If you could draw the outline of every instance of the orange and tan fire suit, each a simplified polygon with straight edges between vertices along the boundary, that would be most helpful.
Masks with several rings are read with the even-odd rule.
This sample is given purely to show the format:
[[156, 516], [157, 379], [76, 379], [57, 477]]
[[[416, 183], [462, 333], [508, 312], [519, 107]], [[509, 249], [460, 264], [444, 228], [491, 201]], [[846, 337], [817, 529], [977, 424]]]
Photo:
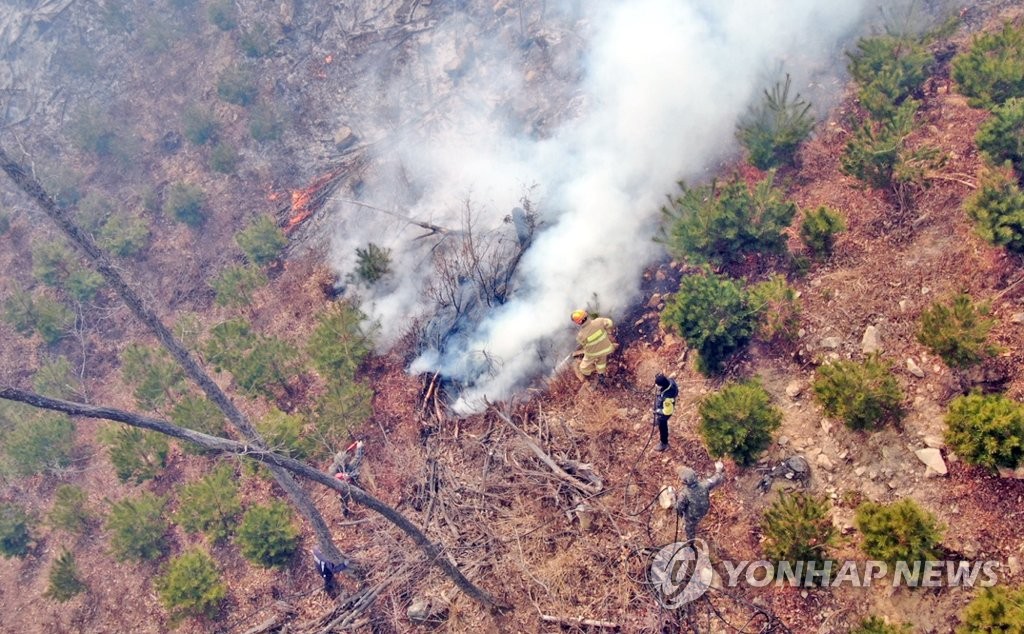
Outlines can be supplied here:
[[610, 332], [614, 324], [610, 319], [599, 317], [587, 321], [581, 327], [575, 339], [583, 352], [583, 357], [578, 368], [578, 374], [582, 377], [590, 376], [595, 369], [600, 376], [606, 373], [608, 355], [615, 350], [617, 346], [610, 337]]

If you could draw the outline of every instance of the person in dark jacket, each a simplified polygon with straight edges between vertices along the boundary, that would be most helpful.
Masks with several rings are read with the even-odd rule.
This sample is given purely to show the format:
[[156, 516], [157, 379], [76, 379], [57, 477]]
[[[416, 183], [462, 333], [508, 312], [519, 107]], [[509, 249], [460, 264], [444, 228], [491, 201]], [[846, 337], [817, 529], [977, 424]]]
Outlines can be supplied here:
[[318, 547], [314, 547], [312, 551], [314, 562], [318, 572], [324, 581], [324, 591], [330, 593], [333, 586], [333, 579], [335, 574], [346, 569], [347, 565], [343, 562], [333, 562], [326, 557]]
[[654, 424], [658, 426], [660, 443], [655, 450], [659, 452], [666, 451], [669, 447], [668, 422], [675, 409], [675, 405], [678, 394], [678, 387], [675, 381], [659, 373], [655, 379], [656, 395], [654, 409]]

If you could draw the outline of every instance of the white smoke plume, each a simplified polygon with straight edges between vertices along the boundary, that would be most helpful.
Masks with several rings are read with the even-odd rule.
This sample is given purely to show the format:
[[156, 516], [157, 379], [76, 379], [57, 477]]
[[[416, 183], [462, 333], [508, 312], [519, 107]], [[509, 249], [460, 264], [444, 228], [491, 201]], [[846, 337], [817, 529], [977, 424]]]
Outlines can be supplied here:
[[[361, 200], [443, 226], [458, 228], [464, 220], [464, 200], [472, 199], [476, 229], [496, 229], [528, 190], [543, 223], [519, 265], [515, 295], [467, 325], [440, 350], [426, 350], [412, 365], [412, 371], [439, 371], [465, 386], [456, 407], [464, 413], [478, 409], [483, 399], [500, 400], [551, 369], [574, 346], [570, 311], [598, 299], [601, 312], [615, 319], [636, 299], [642, 268], [664, 255], [653, 240], [665, 195], [674, 191], [677, 180], [699, 181], [737, 151], [734, 135], [737, 119], [777, 76], [765, 73], [781, 66], [800, 83], [843, 64], [842, 47], [863, 18], [863, 1], [779, 0], [632, 0], [620, 2], [586, 0], [558, 15], [562, 29], [552, 27], [546, 35], [552, 69], [550, 90], [529, 74], [522, 49], [501, 40], [487, 41], [470, 19], [450, 18], [423, 47], [421, 58], [389, 83], [387, 114], [395, 124], [412, 111], [429, 113], [417, 127], [381, 149], [378, 172], [360, 192]], [[391, 343], [428, 309], [421, 293], [430, 276], [430, 240], [415, 241], [422, 229], [351, 206], [343, 207], [333, 241], [334, 263], [343, 273], [353, 270], [354, 248], [372, 241], [392, 249], [393, 279], [361, 293], [364, 309], [381, 324], [385, 344]], [[533, 107], [557, 113], [558, 125], [539, 134], [524, 133], [499, 114], [507, 103], [525, 113]], [[456, 82], [448, 79], [455, 50], [472, 46], [472, 64]], [[479, 360], [485, 356], [490, 362], [485, 373]], [[814, 100], [824, 96], [800, 88]]]

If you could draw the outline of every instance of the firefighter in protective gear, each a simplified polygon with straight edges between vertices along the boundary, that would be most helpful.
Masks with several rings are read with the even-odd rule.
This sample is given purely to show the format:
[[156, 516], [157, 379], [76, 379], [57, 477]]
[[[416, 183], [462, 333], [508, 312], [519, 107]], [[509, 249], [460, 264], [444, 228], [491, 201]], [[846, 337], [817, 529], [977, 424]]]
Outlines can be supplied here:
[[607, 358], [617, 347], [610, 335], [612, 329], [614, 325], [610, 319], [601, 317], [591, 319], [586, 311], [581, 309], [573, 312], [571, 317], [573, 322], [581, 326], [576, 336], [576, 340], [580, 348], [577, 353], [582, 353], [582, 359], [577, 369], [576, 374], [582, 382], [596, 370], [600, 380], [606, 374], [607, 366]]

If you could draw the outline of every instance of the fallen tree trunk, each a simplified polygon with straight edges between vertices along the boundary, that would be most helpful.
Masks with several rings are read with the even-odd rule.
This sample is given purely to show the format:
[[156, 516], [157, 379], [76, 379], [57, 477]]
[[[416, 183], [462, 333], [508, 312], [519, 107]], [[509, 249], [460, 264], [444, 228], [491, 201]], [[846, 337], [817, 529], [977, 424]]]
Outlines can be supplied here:
[[116, 421], [190, 442], [211, 451], [250, 458], [270, 466], [282, 469], [347, 496], [379, 514], [407, 535], [427, 557], [429, 563], [438, 567], [460, 590], [492, 612], [506, 609], [466, 578], [455, 564], [449, 561], [438, 545], [432, 542], [402, 514], [360, 488], [335, 478], [300, 461], [275, 453], [264, 448], [205, 434], [177, 426], [162, 420], [122, 410], [56, 399], [16, 388], [0, 386], [0, 399], [21, 402], [35, 407], [62, 412], [73, 416]]
[[[263, 446], [263, 441], [248, 419], [231, 401], [154, 312], [129, 285], [120, 272], [95, 242], [92, 237], [71, 221], [65, 210], [58, 206], [35, 177], [0, 148], [0, 166], [17, 186], [33, 199], [42, 210], [92, 262], [96, 269], [118, 294], [137, 318], [151, 330], [163, 346], [169, 351], [186, 373], [221, 411], [244, 438], [257, 446]], [[292, 503], [313, 528], [321, 550], [334, 561], [349, 561], [334, 544], [329, 528], [310, 498], [288, 472], [272, 465], [270, 470], [275, 480], [288, 496]]]

